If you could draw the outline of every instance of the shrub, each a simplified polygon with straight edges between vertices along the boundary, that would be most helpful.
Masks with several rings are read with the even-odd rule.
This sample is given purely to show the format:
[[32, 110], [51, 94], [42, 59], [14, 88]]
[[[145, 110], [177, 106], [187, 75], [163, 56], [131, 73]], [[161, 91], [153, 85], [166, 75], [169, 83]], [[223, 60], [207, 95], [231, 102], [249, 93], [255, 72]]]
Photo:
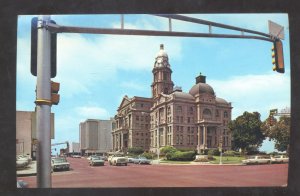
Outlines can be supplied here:
[[195, 159], [195, 157], [196, 153], [194, 151], [190, 151], [186, 152], [177, 151], [173, 153], [168, 153], [166, 156], [168, 160], [181, 161], [191, 161]]
[[160, 149], [160, 153], [163, 155], [167, 155], [169, 153], [173, 153], [177, 151], [177, 149], [171, 146], [166, 146]]
[[153, 157], [157, 156], [153, 153], [149, 153], [145, 152], [140, 156], [146, 157], [148, 159], [153, 159]]
[[134, 147], [130, 148], [126, 151], [130, 154], [138, 155], [143, 153], [144, 152], [143, 148], [139, 147]]
[[221, 155], [220, 154], [219, 150], [217, 149], [211, 149], [208, 151], [208, 155], [217, 156]]
[[241, 153], [236, 151], [228, 150], [230, 151], [226, 151], [224, 154], [223, 152], [223, 156], [241, 156]]

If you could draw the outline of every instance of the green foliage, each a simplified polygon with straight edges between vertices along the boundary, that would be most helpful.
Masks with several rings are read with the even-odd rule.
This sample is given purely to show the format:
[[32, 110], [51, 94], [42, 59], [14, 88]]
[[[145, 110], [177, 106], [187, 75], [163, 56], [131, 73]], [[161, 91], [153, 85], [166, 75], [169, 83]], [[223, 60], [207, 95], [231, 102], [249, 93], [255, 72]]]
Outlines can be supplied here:
[[290, 127], [291, 129], [290, 122], [290, 117], [284, 116], [283, 116], [279, 118], [279, 121], [275, 121], [273, 126], [270, 126], [267, 118], [264, 122], [261, 127], [264, 133], [270, 140], [274, 140], [275, 142], [275, 148], [279, 151], [288, 151], [289, 142], [290, 138]]
[[171, 146], [166, 146], [160, 149], [160, 153], [163, 155], [167, 155], [169, 153], [173, 153], [177, 151], [177, 149]]
[[232, 157], [237, 156], [241, 156], [241, 153], [237, 151], [234, 151], [230, 150], [225, 152], [224, 151], [223, 156], [231, 156]]
[[148, 159], [153, 159], [153, 157], [157, 156], [155, 155], [157, 154], [145, 152], [140, 156], [146, 157]]
[[255, 147], [257, 148], [261, 146], [263, 141], [265, 138], [261, 128], [262, 123], [260, 119], [260, 114], [257, 112], [250, 113], [245, 111], [242, 115], [238, 117], [234, 120], [230, 122], [228, 126], [231, 132], [233, 139], [233, 150], [237, 150], [241, 148], [243, 153], [244, 153], [247, 148], [256, 146]]
[[144, 152], [143, 148], [139, 147], [131, 147], [133, 148], [128, 148], [127, 152], [130, 154], [137, 155], [142, 154]]
[[195, 159], [195, 155], [196, 155], [195, 151], [186, 151], [188, 152], [175, 151], [177, 152], [167, 153], [166, 156], [168, 160], [179, 161], [191, 161]]
[[219, 156], [220, 155], [220, 151], [217, 149], [210, 149], [207, 154], [213, 156]]

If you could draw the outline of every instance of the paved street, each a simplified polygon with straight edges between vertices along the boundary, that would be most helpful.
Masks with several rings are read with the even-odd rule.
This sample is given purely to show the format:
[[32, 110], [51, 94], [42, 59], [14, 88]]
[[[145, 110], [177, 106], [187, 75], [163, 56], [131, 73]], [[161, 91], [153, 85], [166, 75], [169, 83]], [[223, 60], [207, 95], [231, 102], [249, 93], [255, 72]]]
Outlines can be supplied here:
[[[88, 160], [84, 158], [79, 159], [73, 158], [68, 158], [72, 169], [69, 171], [54, 172], [52, 175], [52, 188], [65, 187], [149, 187], [234, 187], [257, 186], [286, 186], [287, 182], [288, 168], [288, 164], [256, 165], [247, 166], [231, 165], [167, 165], [163, 164], [157, 165], [138, 165], [130, 164], [127, 166], [110, 166], [106, 161], [105, 166], [92, 167], [88, 165]], [[28, 177], [18, 177], [18, 179], [22, 179], [29, 183], [30, 188], [36, 188], [36, 176], [30, 176]]]

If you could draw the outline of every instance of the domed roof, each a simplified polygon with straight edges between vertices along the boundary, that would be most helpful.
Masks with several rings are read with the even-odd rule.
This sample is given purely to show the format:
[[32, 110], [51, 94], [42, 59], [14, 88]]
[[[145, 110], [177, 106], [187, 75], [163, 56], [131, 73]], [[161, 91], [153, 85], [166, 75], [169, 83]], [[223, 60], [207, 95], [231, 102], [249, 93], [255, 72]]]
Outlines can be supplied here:
[[164, 50], [164, 46], [162, 43], [160, 46], [160, 49], [158, 53], [157, 52], [157, 57], [167, 57], [168, 58], [167, 52]]
[[197, 84], [196, 84], [190, 89], [189, 94], [192, 94], [190, 95], [195, 96], [197, 94], [202, 93], [200, 94], [204, 93], [211, 94], [211, 95], [215, 95], [215, 93], [212, 87], [209, 85], [205, 83], [201, 83], [201, 82]]
[[162, 43], [160, 46], [160, 49], [155, 60], [154, 67], [154, 68], [159, 67], [170, 67], [170, 65], [168, 61], [168, 56], [165, 50], [164, 51], [164, 46]]
[[194, 97], [190, 94], [178, 91], [176, 91], [172, 93], [176, 99], [177, 98], [188, 99], [194, 100]]
[[227, 104], [229, 103], [225, 100], [221, 98], [216, 97], [216, 102], [220, 104]]

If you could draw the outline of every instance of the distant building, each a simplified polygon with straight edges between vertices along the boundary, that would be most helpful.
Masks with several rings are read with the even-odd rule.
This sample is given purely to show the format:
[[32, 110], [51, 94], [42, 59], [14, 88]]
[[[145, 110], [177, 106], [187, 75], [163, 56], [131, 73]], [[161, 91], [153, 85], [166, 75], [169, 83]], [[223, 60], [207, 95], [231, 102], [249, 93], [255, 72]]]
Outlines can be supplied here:
[[171, 77], [172, 72], [168, 56], [164, 49], [162, 44], [155, 60], [153, 70], [153, 81], [151, 85], [152, 98], [147, 98], [134, 96], [133, 98], [125, 96], [117, 110], [114, 120], [115, 126], [112, 132], [113, 138], [113, 151], [127, 151], [128, 148], [135, 147], [141, 147], [146, 151], [157, 152], [158, 148], [166, 146], [173, 146], [179, 149], [194, 149], [200, 152], [206, 149], [215, 149], [221, 146], [225, 150], [231, 149], [231, 135], [227, 127], [228, 123], [231, 119], [231, 112], [232, 108], [231, 103], [221, 98], [217, 97], [212, 87], [206, 83], [206, 76], [200, 75], [196, 77], [196, 84], [192, 86], [188, 93], [183, 92], [180, 87], [175, 87]]
[[112, 120], [105, 120], [89, 119], [84, 122], [81, 122], [79, 126], [80, 142], [80, 149], [82, 153], [104, 153], [110, 151], [112, 148], [112, 139], [111, 135], [112, 127]]
[[[36, 146], [37, 141], [36, 132], [36, 113], [31, 111], [16, 111], [16, 155], [23, 154], [29, 155], [33, 158], [37, 157], [36, 156], [37, 144]], [[55, 114], [51, 113], [51, 139], [54, 139], [54, 115]]]
[[69, 153], [80, 153], [80, 143], [72, 142], [71, 141], [69, 148]]

